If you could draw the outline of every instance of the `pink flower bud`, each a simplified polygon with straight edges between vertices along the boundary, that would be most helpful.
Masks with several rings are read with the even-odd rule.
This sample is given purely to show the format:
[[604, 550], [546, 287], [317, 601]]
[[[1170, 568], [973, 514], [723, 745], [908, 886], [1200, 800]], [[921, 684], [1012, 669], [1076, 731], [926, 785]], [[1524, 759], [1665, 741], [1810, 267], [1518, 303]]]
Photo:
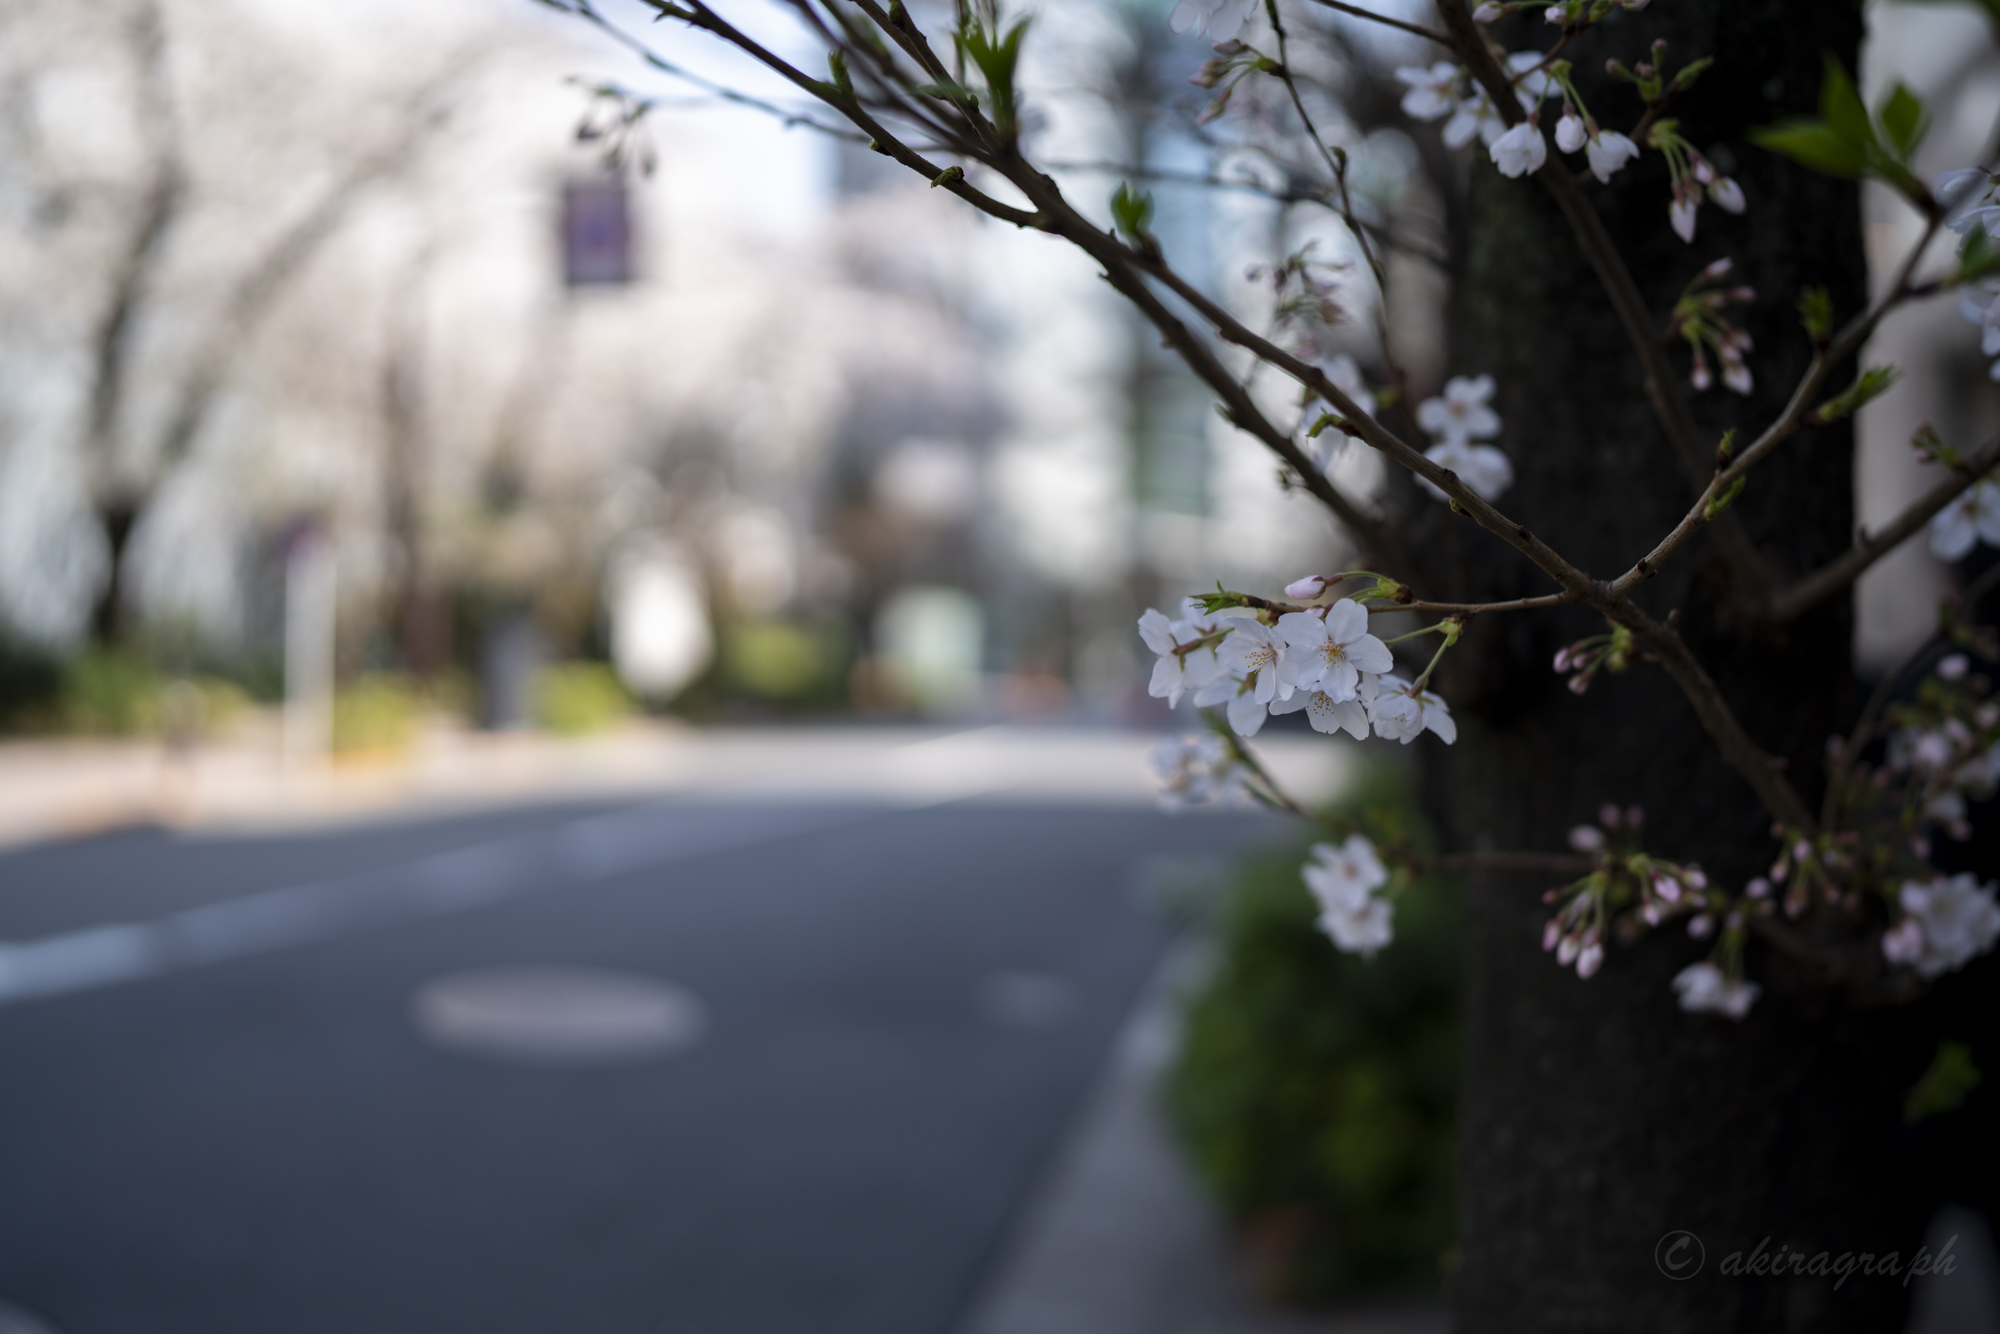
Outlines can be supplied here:
[[1567, 687], [1571, 693], [1581, 696], [1587, 692], [1590, 684], [1590, 676], [1580, 673], [1568, 679]]
[[1809, 842], [1803, 839], [1795, 840], [1792, 850], [1794, 860], [1804, 862], [1810, 855], [1812, 850]]
[[1285, 587], [1285, 593], [1290, 597], [1302, 600], [1310, 600], [1318, 597], [1325, 590], [1328, 581], [1320, 576], [1309, 576], [1295, 581]]
[[1557, 958], [1560, 965], [1566, 967], [1574, 962], [1581, 950], [1580, 942], [1575, 935], [1566, 935], [1560, 940], [1557, 952]]
[[1552, 920], [1546, 925], [1542, 939], [1542, 947], [1545, 952], [1554, 949], [1560, 937], [1560, 929], [1558, 921]]
[[1481, 3], [1473, 12], [1472, 17], [1475, 23], [1490, 23], [1502, 16], [1502, 8], [1498, 3]]
[[1750, 898], [1759, 900], [1766, 899], [1772, 894], [1772, 885], [1770, 881], [1762, 877], [1752, 878], [1746, 887], [1746, 893]]
[[1712, 934], [1714, 927], [1714, 920], [1706, 914], [1701, 914], [1690, 919], [1688, 931], [1691, 938], [1702, 939]]
[[1712, 282], [1720, 278], [1730, 272], [1733, 266], [1733, 260], [1726, 256], [1713, 262], [1702, 270], [1697, 277], [1697, 281]]
[[1588, 979], [1598, 971], [1603, 961], [1603, 947], [1594, 943], [1581, 950], [1576, 962], [1576, 970], [1580, 979]]
[[1662, 911], [1656, 903], [1647, 902], [1641, 910], [1641, 916], [1649, 926], [1657, 926], [1662, 919]]
[[1937, 673], [1942, 679], [1954, 681], [1966, 676], [1970, 665], [1968, 657], [1963, 654], [1952, 654], [1940, 661], [1937, 667]]
[[1741, 214], [1746, 211], [1747, 201], [1741, 188], [1732, 178], [1720, 177], [1709, 184], [1709, 197], [1720, 207], [1733, 214]]
[[1579, 825], [1569, 831], [1568, 842], [1575, 851], [1588, 854], [1601, 850], [1606, 844], [1605, 834], [1595, 826]]
[[1660, 898], [1670, 903], [1678, 902], [1682, 893], [1681, 885], [1664, 874], [1655, 874], [1652, 880], [1652, 886], [1655, 894]]
[[1558, 673], [1566, 673], [1570, 668], [1572, 648], [1566, 646], [1555, 654], [1553, 665], [1553, 670]]

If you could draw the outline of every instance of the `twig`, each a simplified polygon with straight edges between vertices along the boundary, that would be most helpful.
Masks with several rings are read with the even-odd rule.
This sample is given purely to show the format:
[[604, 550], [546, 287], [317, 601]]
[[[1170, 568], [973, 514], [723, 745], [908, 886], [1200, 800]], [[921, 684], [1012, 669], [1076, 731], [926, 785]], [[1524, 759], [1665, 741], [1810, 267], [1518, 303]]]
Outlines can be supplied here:
[[1317, 5], [1404, 31], [1450, 48], [1454, 46], [1452, 39], [1445, 34], [1421, 25], [1379, 14], [1340, 0], [1313, 0]]
[[1902, 514], [1874, 533], [1863, 533], [1849, 551], [1776, 594], [1772, 601], [1772, 619], [1784, 624], [1796, 619], [1819, 602], [1849, 586], [1879, 559], [1893, 551], [2000, 462], [2000, 437], [1993, 438], [1967, 458], [1943, 481], [1910, 505]]

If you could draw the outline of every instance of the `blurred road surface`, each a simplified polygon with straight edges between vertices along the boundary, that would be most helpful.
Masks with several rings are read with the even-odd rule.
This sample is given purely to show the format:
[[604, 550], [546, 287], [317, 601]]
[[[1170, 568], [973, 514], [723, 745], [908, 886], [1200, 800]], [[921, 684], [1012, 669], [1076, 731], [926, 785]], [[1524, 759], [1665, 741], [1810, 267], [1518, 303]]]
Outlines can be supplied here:
[[[954, 1326], [998, 1253], [1007, 1224], [1090, 1085], [1169, 933], [1147, 894], [1166, 858], [1213, 856], [1270, 828], [1247, 812], [1173, 820], [1127, 803], [979, 798], [993, 784], [912, 781], [893, 801], [864, 782], [845, 800], [760, 766], [762, 793], [545, 802], [496, 811], [274, 834], [127, 832], [0, 853], [0, 1299], [37, 1314], [62, 1334], [444, 1334], [801, 1334], [937, 1334]], [[618, 990], [574, 1000], [522, 1050], [459, 1043], [412, 1007], [510, 967], [541, 979], [610, 977], [641, 1000], [655, 981], [687, 1006], [618, 1018]], [[607, 1014], [625, 1037], [563, 1057], [564, 1026]], [[645, 1047], [646, 1014], [673, 1019], [674, 1041]]]

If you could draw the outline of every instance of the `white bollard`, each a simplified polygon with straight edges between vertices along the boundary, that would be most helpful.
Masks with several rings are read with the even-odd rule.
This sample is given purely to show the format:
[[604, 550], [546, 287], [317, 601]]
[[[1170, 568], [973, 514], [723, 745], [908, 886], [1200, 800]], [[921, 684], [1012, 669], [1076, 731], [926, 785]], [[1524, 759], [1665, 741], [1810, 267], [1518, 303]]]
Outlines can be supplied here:
[[315, 528], [306, 528], [290, 546], [286, 560], [283, 752], [285, 769], [294, 771], [329, 755], [332, 745], [336, 610], [335, 559], [331, 543]]

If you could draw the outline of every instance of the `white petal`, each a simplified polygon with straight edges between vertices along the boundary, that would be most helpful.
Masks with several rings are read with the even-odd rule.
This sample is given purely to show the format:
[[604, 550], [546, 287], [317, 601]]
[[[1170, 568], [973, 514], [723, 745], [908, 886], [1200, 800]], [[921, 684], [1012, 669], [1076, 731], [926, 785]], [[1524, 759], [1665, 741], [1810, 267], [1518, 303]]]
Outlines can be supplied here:
[[1170, 623], [1165, 614], [1155, 609], [1149, 609], [1138, 621], [1139, 633], [1148, 648], [1156, 654], [1169, 653], [1175, 646]]
[[1227, 707], [1227, 716], [1233, 730], [1242, 736], [1248, 737], [1256, 735], [1266, 719], [1266, 704], [1257, 700], [1254, 694], [1246, 691], [1231, 699]]
[[1961, 509], [1956, 501], [1931, 520], [1930, 547], [1934, 555], [1944, 561], [1953, 562], [1968, 554], [1978, 542], [1978, 530], [1974, 522]]
[[1353, 599], [1340, 599], [1329, 608], [1323, 625], [1324, 631], [1323, 638], [1339, 644], [1346, 644], [1368, 634], [1369, 617], [1366, 609]]
[[1349, 662], [1359, 671], [1379, 674], [1393, 670], [1394, 664], [1393, 656], [1383, 641], [1371, 634], [1363, 634], [1346, 645], [1345, 651]]

